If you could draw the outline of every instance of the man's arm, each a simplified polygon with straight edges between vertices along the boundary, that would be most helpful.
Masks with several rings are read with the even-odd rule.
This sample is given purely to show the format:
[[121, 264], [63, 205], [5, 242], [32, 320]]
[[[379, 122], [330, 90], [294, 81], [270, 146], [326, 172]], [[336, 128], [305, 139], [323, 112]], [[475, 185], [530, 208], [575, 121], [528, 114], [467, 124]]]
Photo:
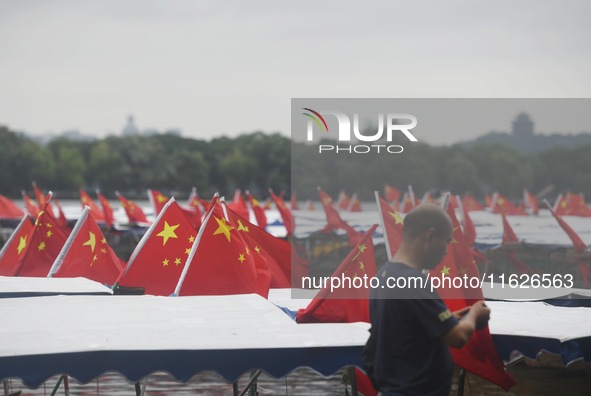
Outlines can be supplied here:
[[490, 309], [484, 305], [484, 301], [479, 301], [470, 307], [469, 311], [462, 317], [458, 324], [449, 330], [444, 336], [444, 342], [449, 346], [455, 348], [461, 348], [468, 342], [475, 329], [479, 329], [485, 327], [490, 317]]

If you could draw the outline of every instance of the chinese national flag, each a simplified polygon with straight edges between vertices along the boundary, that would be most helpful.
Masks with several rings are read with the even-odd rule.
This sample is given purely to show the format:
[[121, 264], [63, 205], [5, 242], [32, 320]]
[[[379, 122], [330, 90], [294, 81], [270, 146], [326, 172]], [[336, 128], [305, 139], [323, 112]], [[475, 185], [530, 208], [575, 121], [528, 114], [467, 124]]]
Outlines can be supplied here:
[[243, 197], [240, 189], [236, 189], [234, 195], [232, 202], [228, 205], [233, 211], [239, 213], [241, 217], [248, 219], [249, 217], [249, 213], [248, 208], [245, 201]]
[[[254, 214], [258, 225], [261, 229], [265, 229], [267, 225], [267, 220], [265, 210], [261, 205], [259, 201], [252, 196], [249, 191], [246, 191], [246, 194]], [[293, 206], [292, 209], [293, 211]]]
[[288, 236], [292, 235], [295, 229], [295, 223], [293, 219], [292, 215], [290, 211], [286, 206], [284, 200], [280, 197], [276, 196], [273, 191], [269, 188], [269, 192], [279, 212], [282, 219], [284, 225], [287, 231]]
[[388, 184], [384, 184], [384, 192], [385, 200], [388, 202], [397, 202], [400, 200], [401, 194], [400, 190]]
[[464, 234], [467, 243], [471, 248], [474, 244], [476, 239], [476, 229], [469, 213], [469, 209], [465, 206], [464, 206], [462, 201], [463, 230]]
[[320, 189], [320, 187], [316, 187], [327, 218], [327, 225], [319, 232], [328, 233], [337, 229], [344, 229], [349, 239], [349, 243], [352, 247], [360, 240], [361, 234], [355, 230], [355, 229], [342, 219], [337, 211], [333, 206], [333, 202], [330, 196]]
[[492, 199], [493, 209], [492, 207], [492, 212], [495, 213], [503, 212], [508, 215], [526, 215], [525, 211], [521, 208], [518, 207], [505, 197], [499, 193], [495, 193]]
[[[515, 251], [506, 251], [505, 255], [513, 267], [516, 272], [520, 274], [533, 274], [534, 272], [529, 266], [518, 257]], [[502, 221], [503, 225], [503, 230], [502, 241], [503, 245], [521, 243], [509, 223], [504, 213], [501, 212]]]
[[[548, 205], [548, 207], [554, 217], [573, 243], [574, 249], [576, 253], [582, 254], [586, 254], [586, 246], [585, 244], [574, 230]], [[590, 284], [589, 273], [590, 273], [588, 264], [582, 259], [578, 259], [578, 263], [581, 275], [584, 282], [588, 288]]]
[[347, 195], [345, 191], [341, 190], [339, 194], [339, 196], [336, 203], [338, 207], [344, 210], [348, 210], [349, 205], [351, 200], [349, 196]]
[[0, 251], [0, 276], [14, 276], [17, 271], [21, 256], [25, 254], [27, 247], [30, 243], [34, 227], [31, 218], [26, 214], [22, 219]]
[[[450, 348], [454, 363], [472, 373], [496, 384], [506, 391], [515, 384], [515, 380], [505, 371], [504, 366], [495, 349], [488, 327], [483, 329], [475, 330], [467, 345], [460, 349]], [[441, 264], [430, 272], [430, 277], [440, 277], [444, 275], [451, 277], [462, 277], [466, 275], [470, 277], [479, 277], [472, 255], [461, 230], [453, 209], [448, 207], [447, 212], [453, 223], [453, 239], [448, 248], [447, 253]], [[481, 288], [455, 288], [438, 288], [439, 294], [451, 311], [456, 311], [471, 305], [477, 301], [484, 299]]]
[[388, 246], [388, 258], [391, 259], [398, 249], [402, 240], [403, 224], [403, 219], [400, 214], [400, 213], [395, 210], [384, 200], [380, 197], [377, 191], [375, 193], [378, 205], [378, 207]]
[[37, 205], [35, 205], [33, 201], [31, 199], [26, 193], [27, 192], [22, 191], [22, 196], [28, 213], [31, 217], [36, 218], [39, 214], [40, 211]]
[[0, 194], [0, 218], [7, 219], [19, 219], [23, 217], [25, 213], [21, 208], [16, 205], [13, 201], [6, 197]]
[[55, 213], [53, 210], [52, 206], [49, 202], [47, 198], [43, 193], [38, 186], [36, 182], [33, 182], [32, 184], [36, 200], [37, 200], [39, 210], [47, 210], [51, 212], [51, 215]]
[[404, 213], [408, 213], [414, 206], [411, 196], [408, 192], [405, 192], [399, 206], [400, 210], [400, 212]]
[[127, 264], [120, 274], [116, 281], [116, 285], [127, 287], [143, 287], [146, 294], [167, 296], [173, 293], [197, 234], [196, 230], [183, 213], [180, 207], [172, 197], [165, 206], [137, 245], [130, 257]]
[[465, 209], [467, 211], [481, 211], [485, 209], [484, 205], [483, 205], [474, 198], [471, 194], [467, 193], [462, 197], [462, 205]]
[[367, 231], [332, 275], [333, 278], [346, 279], [351, 280], [351, 285], [346, 284], [331, 291], [331, 285], [322, 288], [306, 308], [299, 310], [296, 315], [296, 322], [301, 323], [333, 322], [370, 322], [369, 311], [369, 287], [354, 287], [356, 278], [358, 283], [366, 279], [369, 285], [369, 279], [377, 274], [372, 236], [377, 227], [377, 223]]
[[46, 277], [53, 263], [58, 256], [68, 236], [69, 230], [62, 229], [58, 224], [54, 216], [47, 210], [41, 211], [36, 220], [30, 241], [27, 245], [18, 264], [16, 276], [42, 277]]
[[352, 196], [351, 200], [348, 210], [351, 212], [361, 212], [362, 210], [361, 206], [361, 202], [357, 195], [357, 193], [356, 193]]
[[144, 223], [148, 223], [146, 216], [142, 209], [134, 202], [122, 196], [120, 193], [116, 192], [117, 197], [121, 203], [128, 218], [130, 223], [135, 224]]
[[524, 201], [525, 207], [531, 210], [533, 214], [538, 214], [539, 212], [539, 205], [538, 200], [535, 195], [532, 194], [526, 189], [523, 190], [524, 194]]
[[295, 192], [293, 192], [291, 193], [290, 202], [290, 210], [299, 210], [297, 198]]
[[61, 228], [65, 230], [69, 230], [70, 226], [69, 227], [68, 221], [62, 208], [58, 200], [54, 196], [53, 200], [55, 203], [58, 210], [58, 215], [56, 219], [57, 222], [60, 227]]
[[82, 208], [88, 205], [91, 214], [94, 220], [100, 223], [105, 221], [105, 217], [102, 210], [100, 208], [84, 190], [80, 188], [79, 192]]
[[[150, 200], [154, 209], [156, 215], [158, 215], [161, 211], [170, 198], [158, 191], [152, 189], [148, 189], [147, 192]], [[187, 218], [193, 225], [195, 229], [199, 228], [201, 224], [201, 211], [197, 208], [190, 206], [187, 208], [180, 206], [181, 209]]]
[[103, 211], [103, 215], [105, 223], [105, 225], [107, 229], [111, 229], [113, 227], [114, 223], [114, 217], [113, 210], [107, 198], [98, 191], [97, 192], [97, 197], [101, 205]]
[[102, 232], [90, 212], [90, 208], [86, 206], [59, 255], [53, 264], [48, 277], [84, 277], [111, 286], [123, 268], [124, 264], [117, 256], [108, 244]]
[[251, 250], [238, 229], [241, 225], [226, 218], [220, 202], [213, 202], [194, 243], [174, 293], [178, 295], [220, 295], [256, 293], [260, 291], [259, 284], [257, 284], [257, 267], [254, 256], [257, 252]]
[[200, 217], [202, 217], [202, 208], [203, 208], [201, 200], [198, 195], [195, 187], [193, 187], [188, 199], [187, 204], [187, 206], [195, 208], [197, 212], [198, 212]]

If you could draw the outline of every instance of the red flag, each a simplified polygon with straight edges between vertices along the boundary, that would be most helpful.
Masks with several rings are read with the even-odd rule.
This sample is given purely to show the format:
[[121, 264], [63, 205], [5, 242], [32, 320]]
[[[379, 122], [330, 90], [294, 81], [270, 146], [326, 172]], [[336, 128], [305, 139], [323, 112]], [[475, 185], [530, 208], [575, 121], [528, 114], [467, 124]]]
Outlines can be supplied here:
[[[324, 286], [306, 308], [298, 310], [296, 317], [297, 323], [334, 322], [370, 322], [369, 313], [369, 287], [361, 287], [369, 284], [369, 279], [377, 274], [372, 236], [378, 224], [374, 224], [363, 236], [331, 276], [331, 284]], [[341, 285], [332, 284], [333, 279], [340, 279]]]
[[58, 211], [58, 215], [56, 218], [56, 220], [58, 224], [61, 228], [65, 230], [69, 230], [70, 226], [63, 210], [58, 200], [54, 196], [53, 200], [55, 203], [57, 207]]
[[523, 190], [524, 196], [524, 202], [525, 208], [530, 210], [533, 214], [538, 214], [539, 212], [539, 205], [538, 200], [535, 195], [532, 194], [526, 189]]
[[287, 208], [283, 199], [275, 195], [273, 191], [269, 188], [269, 192], [279, 212], [282, 219], [284, 225], [287, 231], [288, 236], [292, 235], [295, 229], [295, 222], [289, 209]]
[[199, 215], [200, 219], [202, 217], [203, 213], [202, 209], [205, 209], [206, 212], [208, 207], [204, 206], [202, 201], [199, 197], [197, 193], [197, 191], [195, 187], [193, 187], [188, 199], [187, 206], [194, 208]]
[[259, 201], [252, 196], [249, 191], [246, 191], [246, 194], [256, 219], [257, 224], [260, 228], [264, 230], [267, 225], [267, 220], [265, 210], [261, 205]]
[[84, 277], [105, 284], [112, 285], [122, 269], [124, 264], [117, 256], [108, 244], [102, 232], [90, 212], [90, 208], [86, 206], [49, 272], [48, 277]]
[[196, 237], [197, 231], [183, 213], [180, 207], [172, 197], [146, 232], [132, 253], [125, 268], [121, 272], [115, 283], [120, 286], [129, 287], [143, 287], [146, 294], [169, 296], [174, 290]]
[[521, 208], [515, 206], [515, 204], [499, 193], [495, 193], [493, 196], [491, 206], [492, 204], [492, 212], [495, 213], [503, 212], [507, 215], [526, 215], [525, 211]]
[[474, 198], [471, 194], [467, 193], [462, 197], [462, 204], [466, 211], [481, 211], [485, 209], [484, 205], [483, 205]]
[[399, 205], [400, 211], [400, 212], [404, 213], [408, 213], [414, 206], [410, 194], [407, 192], [405, 192]]
[[219, 295], [255, 293], [259, 291], [257, 283], [257, 269], [253, 254], [238, 230], [239, 225], [226, 218], [221, 205], [216, 201], [212, 205], [194, 242], [185, 266], [177, 284], [174, 294], [179, 295]]
[[19, 219], [23, 217], [25, 213], [21, 208], [16, 205], [13, 201], [6, 197], [0, 194], [0, 219]]
[[15, 229], [5, 244], [0, 251], [0, 276], [13, 276], [17, 274], [19, 264], [23, 255], [25, 254], [27, 247], [30, 243], [33, 230], [33, 223], [31, 219], [28, 215], [25, 215]]
[[55, 213], [51, 205], [47, 199], [47, 198], [40, 189], [35, 181], [33, 181], [32, 184], [35, 196], [38, 203], [38, 206], [39, 210], [46, 210], [50, 211], [53, 216]]
[[240, 189], [236, 189], [234, 195], [232, 202], [228, 206], [235, 212], [239, 213], [241, 217], [246, 218], [244, 219], [249, 219], [249, 211], [243, 196]]
[[[149, 189], [148, 188], [147, 193], [153, 208], [156, 215], [158, 215], [161, 211], [170, 198], [157, 190]], [[195, 229], [199, 228], [201, 224], [201, 213], [199, 209], [192, 206], [186, 208], [179, 205], [181, 209], [189, 221], [191, 222]]]
[[336, 205], [340, 208], [344, 210], [348, 210], [351, 199], [346, 193], [345, 191], [341, 190], [337, 199]]
[[292, 192], [290, 199], [290, 209], [291, 211], [295, 210], [299, 210], [297, 198], [295, 192]]
[[395, 201], [397, 202], [400, 200], [401, 194], [400, 190], [388, 184], [384, 184], [384, 192], [385, 200], [390, 203]]
[[[586, 253], [586, 246], [585, 244], [574, 230], [563, 220], [561, 216], [556, 213], [548, 204], [547, 206], [561, 227], [569, 237], [573, 243], [575, 252], [582, 254]], [[578, 263], [581, 275], [586, 286], [589, 287], [590, 283], [589, 274], [590, 273], [588, 264], [586, 263], [584, 259], [579, 259]]]
[[324, 192], [317, 186], [317, 190], [327, 218], [327, 225], [319, 232], [328, 233], [337, 229], [344, 229], [349, 239], [349, 243], [352, 247], [360, 240], [361, 234], [355, 230], [355, 229], [342, 219], [337, 211], [332, 205], [332, 200], [329, 195]]
[[54, 216], [48, 210], [43, 210], [37, 217], [30, 240], [18, 263], [17, 276], [46, 277], [52, 265], [62, 248], [68, 236], [68, 230], [63, 230], [58, 224]]
[[[474, 331], [467, 345], [460, 349], [450, 348], [451, 353], [455, 364], [474, 374], [490, 381], [498, 385], [506, 391], [515, 384], [515, 380], [505, 371], [504, 366], [495, 349], [488, 327]], [[443, 275], [451, 277], [461, 277], [466, 276], [480, 278], [473, 258], [460, 227], [454, 211], [448, 206], [447, 212], [451, 219], [453, 226], [453, 239], [448, 248], [447, 254], [441, 264], [430, 272], [430, 276], [439, 278]], [[484, 299], [481, 288], [451, 288], [439, 288], [438, 292], [451, 311], [456, 311], [471, 305], [476, 301]]]
[[40, 211], [37, 205], [35, 205], [31, 199], [26, 193], [25, 191], [22, 191], [22, 196], [28, 213], [31, 217], [36, 218], [39, 214]]
[[383, 200], [376, 191], [375, 193], [382, 226], [385, 234], [387, 243], [386, 246], [388, 254], [388, 259], [392, 258], [398, 249], [402, 240], [403, 224], [403, 219], [399, 212], [396, 211]]
[[113, 227], [114, 223], [114, 217], [113, 210], [108, 200], [97, 190], [97, 197], [100, 203], [102, 208], [105, 225], [107, 229], [111, 229]]
[[[517, 257], [516, 252], [512, 251], [506, 251], [505, 255], [513, 267], [516, 272], [520, 274], [533, 274], [534, 272], [527, 264]], [[509, 223], [504, 213], [501, 210], [501, 214], [503, 226], [503, 230], [502, 241], [503, 245], [519, 243], [520, 242]]]
[[361, 202], [358, 197], [357, 194], [358, 193], [354, 193], [352, 197], [348, 207], [347, 208], [348, 211], [353, 212], [361, 212], [362, 210], [361, 206]]
[[105, 222], [105, 217], [102, 210], [100, 208], [92, 199], [87, 192], [86, 193], [83, 189], [79, 189], [79, 193], [81, 202], [83, 208], [88, 205], [90, 213], [95, 221], [100, 222]]
[[472, 247], [474, 245], [476, 238], [476, 229], [472, 220], [469, 214], [469, 210], [464, 206], [462, 201], [458, 200], [461, 204], [462, 208], [463, 222], [463, 230], [468, 246]]
[[118, 192], [115, 193], [121, 203], [125, 211], [127, 216], [130, 223], [135, 224], [144, 223], [148, 223], [146, 216], [141, 207], [140, 207], [134, 202], [124, 197]]

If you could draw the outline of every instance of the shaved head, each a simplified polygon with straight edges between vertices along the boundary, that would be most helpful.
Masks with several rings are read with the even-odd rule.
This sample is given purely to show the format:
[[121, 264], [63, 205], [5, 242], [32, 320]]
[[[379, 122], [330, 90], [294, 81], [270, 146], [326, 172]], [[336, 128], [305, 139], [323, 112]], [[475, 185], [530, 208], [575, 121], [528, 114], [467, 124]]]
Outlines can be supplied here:
[[433, 228], [437, 234], [441, 235], [451, 233], [453, 228], [451, 220], [445, 211], [435, 204], [421, 204], [414, 208], [405, 216], [404, 220], [403, 235], [404, 239], [414, 239], [430, 229]]

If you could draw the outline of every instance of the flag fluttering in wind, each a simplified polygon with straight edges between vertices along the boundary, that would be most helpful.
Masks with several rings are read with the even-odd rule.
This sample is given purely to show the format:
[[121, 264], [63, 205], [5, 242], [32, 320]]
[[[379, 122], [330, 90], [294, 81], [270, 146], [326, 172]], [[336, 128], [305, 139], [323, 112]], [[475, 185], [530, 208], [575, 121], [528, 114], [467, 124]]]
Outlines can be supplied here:
[[[488, 326], [482, 329], [475, 330], [467, 345], [460, 349], [450, 348], [451, 353], [455, 364], [476, 375], [497, 384], [506, 391], [515, 384], [515, 380], [505, 371], [503, 363], [497, 354]], [[448, 248], [445, 258], [436, 268], [430, 271], [430, 276], [440, 278], [444, 275], [450, 277], [461, 277], [466, 276], [480, 278], [473, 258], [453, 209], [448, 207], [447, 212], [451, 219], [453, 226], [453, 239]], [[438, 292], [448, 307], [453, 312], [471, 305], [479, 300], [484, 300], [481, 288], [452, 288], [439, 288]]]
[[348, 212], [360, 212], [362, 211], [360, 198], [359, 200], [357, 193], [354, 193], [347, 208]]
[[248, 207], [245, 201], [240, 189], [236, 189], [234, 194], [233, 199], [228, 205], [233, 211], [239, 214], [244, 218], [249, 219], [249, 212]]
[[39, 208], [32, 200], [25, 191], [21, 192], [25, 205], [25, 207], [28, 213], [31, 217], [36, 218], [39, 214], [40, 211]]
[[[158, 215], [167, 203], [171, 198], [156, 190], [148, 189], [147, 193], [153, 208], [156, 215]], [[201, 224], [201, 211], [193, 206], [190, 206], [186, 208], [179, 205], [179, 206], [187, 218], [192, 224], [195, 229], [199, 228]]]
[[360, 239], [362, 235], [346, 222], [347, 221], [342, 220], [337, 210], [333, 206], [332, 198], [318, 187], [317, 188], [318, 193], [327, 218], [327, 225], [319, 232], [328, 233], [334, 230], [343, 229], [346, 233], [349, 240], [349, 245], [354, 246]]
[[108, 244], [101, 230], [90, 212], [90, 207], [86, 206], [64, 245], [60, 253], [54, 262], [47, 277], [84, 277], [111, 286], [125, 265]]
[[321, 289], [307, 307], [298, 311], [296, 315], [296, 322], [301, 323], [328, 322], [370, 322], [369, 311], [369, 287], [355, 287], [356, 283], [363, 285], [363, 279], [369, 279], [377, 274], [372, 235], [377, 227], [376, 223], [365, 233], [332, 275], [330, 279], [338, 279], [342, 281], [340, 287], [331, 287], [335, 285], [327, 285]]
[[115, 289], [119, 286], [128, 287], [143, 287], [146, 294], [169, 296], [174, 290], [196, 237], [197, 231], [186, 217], [175, 200], [171, 198], [164, 207], [150, 227], [146, 232], [132, 253], [126, 265], [117, 278]]
[[46, 195], [40, 189], [35, 181], [33, 181], [32, 184], [34, 192], [35, 197], [37, 201], [39, 210], [46, 210], [50, 211], [52, 215], [55, 215], [55, 212], [54, 212], [51, 204], [47, 199]]
[[461, 200], [462, 201], [462, 205], [465, 209], [465, 210], [469, 212], [472, 211], [481, 211], [485, 209], [485, 207], [470, 194], [466, 193], [464, 195]]
[[341, 190], [337, 199], [336, 205], [341, 209], [346, 210], [348, 210], [349, 205], [351, 201], [351, 199], [344, 190]]
[[138, 206], [135, 202], [124, 197], [119, 192], [115, 192], [115, 193], [121, 204], [128, 218], [130, 224], [145, 224], [149, 223], [144, 212], [142, 208]]
[[526, 189], [523, 190], [524, 196], [524, 207], [532, 213], [537, 215], [539, 212], [539, 205], [538, 200], [535, 195], [531, 193]]
[[502, 212], [508, 215], [527, 215], [524, 208], [516, 206], [514, 203], [501, 194], [495, 191], [491, 200], [491, 205], [490, 207], [493, 213], [498, 213]]
[[31, 241], [32, 234], [34, 226], [30, 216], [25, 214], [5, 244], [0, 251], [0, 276], [14, 276], [17, 272], [22, 257], [26, 252], [26, 250]]
[[0, 219], [21, 219], [25, 214], [23, 210], [19, 207], [10, 199], [0, 194]]
[[583, 194], [575, 194], [568, 192], [563, 196], [561, 193], [558, 197], [553, 209], [557, 215], [562, 216], [566, 215], [586, 217], [591, 217], [591, 210], [586, 204]]
[[399, 212], [395, 210], [384, 200], [380, 197], [378, 192], [375, 191], [376, 200], [381, 222], [386, 238], [386, 247], [389, 261], [391, 259], [398, 249], [402, 240], [403, 223], [403, 219]]
[[[516, 273], [523, 274], [533, 274], [534, 272], [529, 266], [518, 257], [515, 251], [505, 251], [505, 255], [513, 267]], [[503, 245], [517, 244], [521, 242], [520, 241], [513, 230], [504, 213], [501, 210], [501, 214], [503, 226], [503, 230], [502, 241]]]
[[257, 267], [253, 255], [259, 253], [251, 250], [239, 231], [240, 225], [227, 218], [221, 204], [215, 199], [205, 217], [191, 249], [182, 273], [174, 291], [174, 295], [219, 295], [255, 293], [260, 292], [257, 282]]
[[111, 229], [114, 224], [114, 215], [113, 210], [107, 198], [97, 190], [97, 197], [101, 205], [106, 228]]
[[279, 212], [282, 219], [284, 225], [287, 231], [288, 236], [292, 235], [295, 229], [296, 224], [290, 211], [286, 206], [284, 200], [276, 195], [270, 188], [269, 193]]
[[400, 190], [388, 184], [384, 184], [384, 194], [385, 200], [389, 203], [397, 202], [400, 200], [401, 194]]
[[82, 207], [89, 206], [90, 214], [96, 222], [103, 223], [105, 222], [105, 216], [103, 212], [99, 206], [95, 203], [87, 192], [82, 189], [79, 189], [79, 193]]
[[[257, 224], [260, 228], [264, 230], [267, 225], [267, 220], [266, 216], [265, 209], [260, 203], [257, 199], [252, 196], [249, 191], [246, 191], [247, 198], [250, 204], [254, 214]], [[292, 195], [293, 198], [296, 195]], [[292, 209], [293, 211], [293, 206]]]

